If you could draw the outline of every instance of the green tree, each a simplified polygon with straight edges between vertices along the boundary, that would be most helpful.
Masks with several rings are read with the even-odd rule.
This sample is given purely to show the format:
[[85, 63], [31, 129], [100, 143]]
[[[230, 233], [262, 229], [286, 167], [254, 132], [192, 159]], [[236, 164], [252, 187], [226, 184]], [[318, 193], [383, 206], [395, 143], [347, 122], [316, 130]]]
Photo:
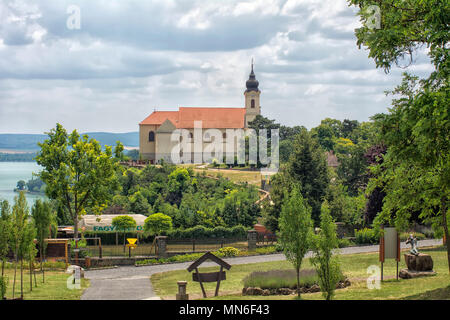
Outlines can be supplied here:
[[36, 234], [39, 247], [40, 259], [40, 264], [42, 275], [42, 282], [45, 283], [45, 278], [43, 264], [47, 243], [45, 240], [50, 237], [51, 226], [55, 223], [55, 215], [53, 214], [51, 205], [49, 202], [38, 199], [33, 206], [31, 212], [34, 224], [36, 228]]
[[24, 190], [26, 185], [26, 182], [23, 180], [19, 180], [17, 183], [17, 189], [20, 191]]
[[157, 235], [157, 236], [164, 232], [170, 231], [172, 228], [172, 218], [162, 213], [155, 213], [146, 218], [144, 224], [144, 231], [146, 234], [153, 235]]
[[326, 300], [331, 300], [337, 285], [341, 277], [341, 273], [338, 258], [333, 254], [332, 250], [338, 247], [338, 240], [336, 234], [336, 226], [331, 216], [329, 206], [325, 201], [322, 206], [320, 229], [319, 234], [313, 236], [313, 247], [314, 255], [311, 260], [317, 272], [322, 293]]
[[[414, 63], [412, 56], [423, 46], [427, 46], [429, 56], [434, 68], [429, 77], [422, 79], [405, 73], [402, 84], [392, 91], [398, 98], [393, 100], [393, 105], [388, 114], [378, 115], [374, 117], [381, 128], [381, 138], [388, 148], [383, 164], [384, 170], [382, 174], [386, 190], [393, 191], [392, 186], [402, 187], [402, 192], [396, 192], [397, 198], [387, 195], [383, 205], [384, 218], [389, 219], [391, 214], [395, 214], [397, 223], [406, 219], [412, 209], [407, 203], [414, 203], [414, 210], [420, 210], [422, 219], [440, 219], [440, 228], [447, 238], [448, 267], [450, 273], [450, 241], [447, 217], [450, 198], [450, 145], [450, 122], [448, 109], [450, 68], [448, 43], [450, 35], [450, 5], [449, 1], [431, 0], [427, 1], [415, 0], [405, 1], [399, 0], [374, 2], [379, 6], [381, 21], [379, 30], [366, 22], [373, 17], [365, 8], [366, 0], [348, 0], [349, 4], [360, 7], [359, 15], [364, 26], [356, 31], [357, 44], [366, 46], [369, 50], [369, 57], [373, 58], [377, 66], [388, 72], [393, 65], [399, 65], [409, 58], [408, 66]], [[421, 194], [421, 202], [410, 196]], [[409, 183], [402, 183], [402, 179]]]
[[113, 191], [118, 187], [116, 180], [115, 170], [118, 164], [113, 160], [111, 147], [106, 146], [103, 153], [100, 143], [94, 139], [89, 139], [85, 134], [82, 139], [75, 129], [69, 136], [62, 125], [58, 124], [48, 134], [48, 139], [38, 144], [41, 148], [36, 157], [37, 163], [43, 167], [39, 177], [47, 184], [46, 193], [49, 198], [58, 200], [67, 208], [74, 225], [74, 237], [78, 239], [78, 222], [80, 217], [85, 214], [88, 209], [97, 214], [101, 213], [111, 196]]
[[325, 152], [305, 129], [296, 138], [293, 151], [287, 166], [287, 172], [295, 183], [299, 185], [303, 197], [312, 209], [312, 217], [317, 223], [319, 220], [321, 203], [327, 191], [329, 181], [328, 176], [328, 171]]
[[137, 214], [142, 214], [147, 215], [149, 214], [151, 210], [151, 206], [149, 204], [147, 200], [144, 196], [141, 191], [136, 191], [133, 195], [129, 197], [129, 206], [130, 212]]
[[[32, 280], [34, 272], [34, 268], [33, 266], [37, 251], [35, 240], [36, 236], [36, 229], [32, 220], [27, 217], [25, 227], [23, 231], [23, 240], [20, 247], [19, 251], [19, 255], [21, 258], [21, 270], [23, 262], [22, 264], [23, 259], [28, 260], [29, 266], [30, 292], [32, 289]], [[23, 281], [23, 270], [21, 277], [21, 282]], [[23, 287], [22, 282], [21, 285], [21, 291], [23, 291]]]
[[126, 242], [125, 243], [126, 236], [126, 232], [130, 230], [135, 230], [137, 225], [136, 221], [132, 218], [132, 217], [124, 215], [126, 216], [118, 216], [113, 218], [112, 221], [112, 226], [116, 228], [119, 231], [123, 233], [123, 249], [125, 252], [125, 248]]
[[117, 141], [116, 144], [116, 146], [114, 150], [114, 154], [115, 158], [116, 158], [120, 160], [124, 160], [124, 155], [123, 150], [124, 152], [124, 147], [122, 143], [119, 141]]
[[287, 260], [291, 262], [296, 270], [297, 278], [297, 289], [298, 297], [300, 297], [300, 270], [303, 258], [310, 247], [311, 243], [312, 231], [313, 223], [311, 217], [311, 209], [305, 202], [300, 192], [295, 186], [291, 193], [285, 197], [279, 220], [280, 231], [279, 232], [279, 241]]
[[170, 203], [179, 205], [181, 202], [182, 194], [186, 189], [190, 183], [190, 175], [188, 170], [184, 168], [180, 167], [170, 173], [168, 177], [168, 189], [169, 193], [167, 199]]
[[13, 286], [13, 297], [14, 299], [16, 277], [17, 269], [17, 265], [20, 257], [21, 265], [20, 264], [21, 271], [21, 298], [23, 298], [23, 258], [24, 248], [26, 244], [24, 240], [26, 240], [25, 233], [28, 221], [28, 216], [29, 210], [25, 195], [23, 191], [18, 194], [14, 199], [14, 204], [12, 210], [11, 223], [12, 243], [14, 251], [15, 259], [15, 266]]
[[6, 261], [6, 257], [8, 253], [10, 248], [11, 230], [11, 210], [8, 201], [5, 200], [0, 202], [0, 258], [2, 261], [2, 269], [1, 276], [4, 277], [4, 266]]
[[279, 218], [285, 195], [291, 191], [294, 184], [292, 178], [288, 173], [284, 166], [282, 167], [279, 172], [271, 177], [271, 185], [270, 198], [266, 198], [268, 199], [262, 203], [262, 213], [264, 220], [264, 226], [273, 232], [279, 231]]

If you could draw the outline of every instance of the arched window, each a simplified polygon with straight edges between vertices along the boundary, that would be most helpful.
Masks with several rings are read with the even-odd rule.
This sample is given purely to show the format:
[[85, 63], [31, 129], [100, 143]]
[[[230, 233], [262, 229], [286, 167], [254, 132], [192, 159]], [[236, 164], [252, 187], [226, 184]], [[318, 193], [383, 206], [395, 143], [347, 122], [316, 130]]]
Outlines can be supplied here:
[[226, 139], [226, 132], [224, 132], [223, 135], [223, 139]]
[[192, 139], [193, 137], [193, 135], [191, 131], [189, 134], [189, 138]]
[[150, 131], [149, 134], [149, 142], [154, 142], [155, 140], [155, 135], [153, 131]]
[[255, 101], [253, 98], [251, 101], [251, 108], [255, 108]]

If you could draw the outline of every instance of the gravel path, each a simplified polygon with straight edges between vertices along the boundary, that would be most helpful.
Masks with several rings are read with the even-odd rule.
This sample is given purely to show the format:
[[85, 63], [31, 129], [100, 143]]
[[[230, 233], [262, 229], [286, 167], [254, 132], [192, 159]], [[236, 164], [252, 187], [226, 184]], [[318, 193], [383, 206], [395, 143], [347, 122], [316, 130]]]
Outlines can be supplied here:
[[[186, 269], [192, 262], [181, 263], [138, 267], [130, 266], [125, 266], [116, 268], [99, 270], [85, 271], [85, 278], [90, 279], [90, 287], [86, 289], [81, 298], [83, 300], [160, 300], [154, 293], [150, 279], [151, 275], [162, 272]], [[264, 255], [244, 257], [240, 257], [225, 259], [229, 264], [234, 265], [286, 260], [284, 254], [272, 254], [270, 255]], [[350, 247], [340, 249], [340, 254], [348, 254], [378, 252], [380, 246], [376, 245], [369, 246]], [[441, 245], [443, 240], [425, 240], [419, 241], [418, 247]], [[205, 262], [202, 266], [214, 266], [217, 264], [210, 262]], [[400, 248], [409, 248], [403, 241]], [[308, 252], [307, 257], [311, 257], [311, 252]]]

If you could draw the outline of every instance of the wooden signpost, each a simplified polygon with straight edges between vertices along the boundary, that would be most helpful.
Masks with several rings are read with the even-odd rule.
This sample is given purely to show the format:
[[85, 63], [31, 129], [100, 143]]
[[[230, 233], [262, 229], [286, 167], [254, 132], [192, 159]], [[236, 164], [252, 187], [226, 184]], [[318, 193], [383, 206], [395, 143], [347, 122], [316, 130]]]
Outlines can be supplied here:
[[383, 281], [383, 266], [385, 259], [395, 259], [397, 263], [397, 268], [396, 279], [398, 280], [399, 273], [398, 268], [400, 260], [400, 238], [396, 228], [392, 227], [387, 227], [385, 228], [382, 224], [381, 229], [381, 233], [379, 251], [379, 260], [381, 263], [381, 281]]
[[[204, 299], [207, 297], [206, 292], [203, 285], [203, 282], [213, 282], [217, 281], [216, 289], [215, 292], [215, 296], [218, 296], [219, 289], [221, 280], [226, 280], [226, 272], [223, 270], [224, 268], [228, 270], [232, 267], [230, 265], [210, 252], [207, 252], [201, 257], [192, 263], [187, 269], [189, 272], [196, 271], [193, 274], [193, 281], [201, 283], [200, 284]], [[216, 263], [220, 266], [220, 271], [218, 272], [204, 273], [200, 273], [198, 270], [199, 265], [200, 265], [208, 259]]]

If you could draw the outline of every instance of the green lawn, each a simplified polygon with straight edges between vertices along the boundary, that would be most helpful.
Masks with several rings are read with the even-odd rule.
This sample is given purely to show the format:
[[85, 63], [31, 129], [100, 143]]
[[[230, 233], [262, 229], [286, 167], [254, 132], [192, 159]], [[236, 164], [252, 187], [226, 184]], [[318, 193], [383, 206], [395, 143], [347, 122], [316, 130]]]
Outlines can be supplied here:
[[[82, 279], [81, 284], [81, 289], [75, 289], [71, 290], [67, 288], [67, 280], [70, 275], [65, 273], [63, 270], [59, 271], [45, 271], [45, 283], [42, 283], [42, 274], [38, 273], [36, 275], [36, 279], [37, 287], [34, 286], [34, 277], [33, 280], [33, 287], [31, 293], [30, 290], [29, 270], [24, 270], [23, 275], [24, 273], [23, 285], [24, 299], [29, 300], [79, 300], [83, 291], [89, 286], [89, 280], [85, 279]], [[9, 284], [6, 295], [8, 299], [12, 298], [14, 272], [14, 268], [7, 268], [5, 273], [9, 280]], [[20, 270], [18, 267], [16, 277], [15, 298], [20, 298]]]
[[261, 183], [261, 173], [258, 171], [233, 170], [223, 169], [194, 169], [194, 172], [202, 174], [204, 172], [210, 176], [216, 177], [219, 175], [230, 180], [235, 183], [240, 183], [247, 182], [250, 184], [257, 185], [255, 186], [260, 187]]
[[[436, 276], [405, 280], [401, 279], [395, 280], [396, 268], [396, 261], [388, 260], [384, 265], [384, 274], [385, 280], [381, 285], [381, 289], [367, 289], [367, 276], [367, 268], [371, 265], [381, 266], [378, 260], [378, 253], [346, 255], [340, 257], [342, 272], [351, 280], [352, 284], [349, 288], [336, 290], [335, 299], [350, 300], [383, 299], [450, 299], [450, 276], [448, 272], [447, 258], [445, 248], [441, 248], [422, 249], [421, 252], [430, 254], [434, 262], [434, 270], [438, 272]], [[234, 265], [227, 273], [227, 279], [221, 283], [221, 295], [215, 299], [229, 300], [234, 299], [294, 299], [295, 295], [287, 296], [242, 296], [240, 293], [243, 287], [242, 281], [245, 276], [253, 271], [265, 271], [275, 269], [292, 269], [291, 263], [285, 261], [241, 265]], [[192, 275], [184, 270], [154, 274], [151, 278], [152, 284], [157, 295], [167, 299], [173, 299], [177, 291], [177, 281], [184, 280], [188, 281], [187, 290], [191, 299], [201, 298], [200, 284], [192, 281]], [[322, 299], [321, 292], [301, 295], [303, 299]], [[207, 283], [206, 288], [208, 295], [212, 297], [216, 283]], [[309, 259], [305, 259], [302, 268], [312, 268]], [[199, 269], [204, 272], [218, 271], [218, 267]], [[399, 265], [399, 269], [407, 268], [403, 260]]]

